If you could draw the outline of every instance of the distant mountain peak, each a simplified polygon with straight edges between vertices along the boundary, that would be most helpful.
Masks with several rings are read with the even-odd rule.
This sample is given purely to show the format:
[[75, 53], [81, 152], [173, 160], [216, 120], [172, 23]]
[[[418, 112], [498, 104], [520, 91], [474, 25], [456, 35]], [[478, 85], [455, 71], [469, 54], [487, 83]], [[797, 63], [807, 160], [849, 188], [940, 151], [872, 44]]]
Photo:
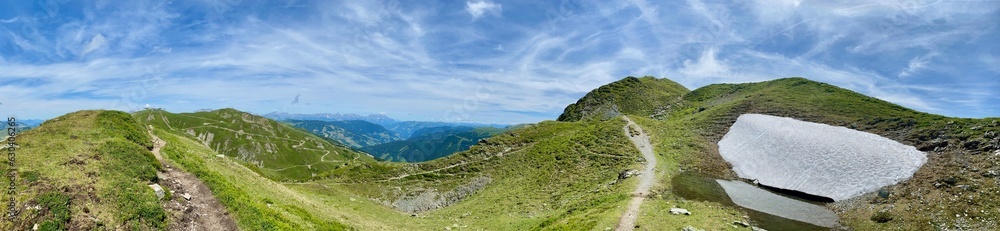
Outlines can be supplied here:
[[398, 123], [395, 119], [388, 117], [385, 113], [363, 115], [352, 113], [340, 114], [342, 113], [325, 113], [303, 114], [299, 114], [283, 112], [279, 112], [275, 111], [262, 116], [278, 120], [288, 120], [286, 119], [302, 120], [337, 121], [352, 120], [360, 120], [385, 126], [386, 125]]

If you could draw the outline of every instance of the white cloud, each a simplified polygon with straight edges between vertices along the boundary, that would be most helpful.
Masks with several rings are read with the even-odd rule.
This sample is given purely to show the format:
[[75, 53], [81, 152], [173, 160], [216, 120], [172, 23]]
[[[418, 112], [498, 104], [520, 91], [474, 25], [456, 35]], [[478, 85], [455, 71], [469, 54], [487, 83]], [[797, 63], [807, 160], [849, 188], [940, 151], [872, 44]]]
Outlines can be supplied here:
[[475, 2], [468, 1], [467, 4], [466, 11], [472, 16], [474, 20], [481, 17], [485, 14], [491, 14], [495, 16], [500, 16], [502, 9], [501, 5], [487, 0]]
[[97, 35], [93, 37], [90, 41], [83, 49], [80, 55], [81, 57], [86, 55], [91, 52], [99, 48], [104, 45], [105, 41], [104, 35], [98, 34]]
[[683, 67], [678, 72], [688, 78], [693, 79], [727, 79], [732, 77], [729, 66], [724, 61], [716, 59], [717, 50], [713, 47], [705, 49], [697, 60], [692, 60], [690, 59], [683, 61]]
[[898, 77], [902, 78], [911, 76], [917, 72], [927, 68], [931, 58], [935, 55], [933, 54], [927, 54], [927, 55], [915, 57], [908, 62], [908, 65], [899, 72]]

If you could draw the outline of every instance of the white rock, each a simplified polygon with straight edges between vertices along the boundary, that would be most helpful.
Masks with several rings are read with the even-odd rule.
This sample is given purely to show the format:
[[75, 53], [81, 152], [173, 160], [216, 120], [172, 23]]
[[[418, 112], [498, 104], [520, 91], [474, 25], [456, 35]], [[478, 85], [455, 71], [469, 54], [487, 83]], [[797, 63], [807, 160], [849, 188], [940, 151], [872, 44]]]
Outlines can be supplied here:
[[756, 114], [745, 114], [740, 116], [724, 137], [718, 143], [720, 153], [724, 159], [731, 163], [735, 172], [742, 178], [758, 180], [760, 184], [785, 189], [793, 190], [826, 197], [839, 201], [877, 190], [881, 187], [907, 179], [927, 161], [926, 154], [913, 147], [870, 133], [822, 124], [801, 121], [790, 118]]
[[185, 193], [181, 196], [186, 200], [191, 200], [192, 198], [192, 196], [190, 194], [186, 193]]
[[32, 228], [32, 230], [38, 230], [39, 228], [39, 224], [35, 223]]
[[671, 214], [679, 215], [683, 214], [684, 215], [691, 215], [691, 214], [688, 210], [680, 208], [671, 208], [670, 211]]
[[158, 184], [150, 184], [149, 187], [153, 189], [155, 194], [158, 198], [159, 199], [163, 199], [163, 198], [165, 195], [164, 189]]

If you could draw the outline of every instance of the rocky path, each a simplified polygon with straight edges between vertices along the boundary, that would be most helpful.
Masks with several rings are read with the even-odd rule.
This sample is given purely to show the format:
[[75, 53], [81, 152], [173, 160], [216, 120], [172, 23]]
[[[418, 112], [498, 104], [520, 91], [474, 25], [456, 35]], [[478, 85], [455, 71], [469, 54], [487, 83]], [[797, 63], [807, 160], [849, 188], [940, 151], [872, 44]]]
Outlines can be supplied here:
[[163, 205], [172, 218], [167, 230], [238, 230], [236, 223], [223, 206], [214, 196], [208, 187], [194, 175], [171, 167], [163, 160], [160, 150], [166, 145], [165, 141], [149, 132], [155, 142], [152, 152], [157, 159], [164, 166], [163, 171], [157, 173], [161, 185], [167, 190], [172, 191], [172, 199], [164, 201]]
[[638, 216], [640, 206], [645, 198], [645, 196], [649, 194], [650, 188], [655, 180], [655, 167], [657, 163], [648, 135], [644, 132], [640, 126], [635, 123], [626, 116], [621, 117], [627, 122], [626, 126], [623, 128], [626, 135], [641, 153], [646, 163], [639, 175], [639, 182], [636, 188], [633, 192], [632, 198], [626, 211], [621, 217], [619, 222], [615, 230], [620, 231], [629, 231], [633, 230]]

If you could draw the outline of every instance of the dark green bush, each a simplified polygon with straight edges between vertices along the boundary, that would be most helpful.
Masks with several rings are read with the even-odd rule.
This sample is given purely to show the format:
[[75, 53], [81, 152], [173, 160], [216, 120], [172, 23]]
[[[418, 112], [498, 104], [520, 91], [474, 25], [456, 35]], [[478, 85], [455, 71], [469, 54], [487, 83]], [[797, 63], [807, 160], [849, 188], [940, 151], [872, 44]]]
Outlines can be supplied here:
[[871, 220], [876, 222], [877, 223], [885, 223], [890, 221], [894, 219], [892, 215], [888, 212], [881, 211], [874, 214], [870, 217]]
[[41, 195], [38, 199], [39, 205], [46, 208], [53, 217], [51, 220], [47, 220], [43, 222], [40, 228], [42, 230], [65, 230], [65, 223], [69, 221], [70, 217], [69, 211], [70, 197], [58, 192], [48, 192]]

